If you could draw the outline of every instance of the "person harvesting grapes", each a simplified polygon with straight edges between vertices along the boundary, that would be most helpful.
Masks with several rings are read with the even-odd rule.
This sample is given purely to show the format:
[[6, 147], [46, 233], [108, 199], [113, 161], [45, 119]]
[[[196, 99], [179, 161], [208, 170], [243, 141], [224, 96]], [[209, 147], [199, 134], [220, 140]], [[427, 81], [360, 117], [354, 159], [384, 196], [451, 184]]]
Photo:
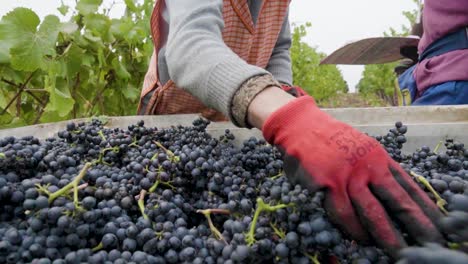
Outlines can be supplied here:
[[377, 141], [348, 125], [333, 118], [318, 108], [313, 98], [307, 95], [298, 87], [293, 86], [289, 49], [291, 42], [288, 14], [289, 0], [237, 0], [202, 0], [198, 1], [180, 0], [163, 1], [159, 0], [156, 4], [151, 21], [152, 35], [155, 47], [148, 72], [146, 76], [138, 110], [138, 114], [165, 114], [198, 113], [212, 120], [228, 119], [238, 126], [261, 129], [266, 140], [284, 152], [284, 170], [288, 177], [309, 187], [311, 191], [324, 190], [326, 194], [325, 207], [333, 222], [354, 238], [363, 241], [373, 240], [395, 257], [398, 250], [406, 245], [402, 235], [392, 223], [391, 218], [397, 219], [414, 240], [419, 242], [442, 241], [442, 237], [435, 224], [441, 215], [436, 206], [397, 163], [393, 161]]
[[[436, 1], [426, 0], [424, 6], [420, 25], [422, 29], [422, 35], [418, 47], [418, 53], [413, 56], [414, 65], [399, 75], [399, 87], [409, 95], [406, 105], [445, 105], [468, 104], [468, 70], [466, 69], [468, 64], [468, 0], [452, 1]], [[397, 67], [396, 72], [398, 73], [400, 67]]]

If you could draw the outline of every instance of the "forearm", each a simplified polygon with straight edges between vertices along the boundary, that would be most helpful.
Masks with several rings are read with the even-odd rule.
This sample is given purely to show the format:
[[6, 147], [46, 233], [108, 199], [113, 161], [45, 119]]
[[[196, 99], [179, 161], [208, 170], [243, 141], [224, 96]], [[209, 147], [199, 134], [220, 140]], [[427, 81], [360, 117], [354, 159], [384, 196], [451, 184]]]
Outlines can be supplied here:
[[215, 109], [230, 117], [231, 113], [230, 109], [234, 95], [241, 85], [253, 77], [269, 73], [265, 70], [247, 63], [226, 46], [222, 38], [222, 32], [224, 25], [222, 15], [222, 1], [207, 0], [196, 1], [172, 0], [166, 2], [170, 20], [170, 29], [166, 49], [166, 53], [169, 75], [176, 85], [187, 91], [196, 97], [207, 106]]

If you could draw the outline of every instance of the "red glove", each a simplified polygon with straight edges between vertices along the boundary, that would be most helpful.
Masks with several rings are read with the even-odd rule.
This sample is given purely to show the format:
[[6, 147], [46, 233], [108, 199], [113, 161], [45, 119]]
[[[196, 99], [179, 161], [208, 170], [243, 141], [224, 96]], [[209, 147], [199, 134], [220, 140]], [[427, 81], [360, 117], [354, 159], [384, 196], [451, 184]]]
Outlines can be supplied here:
[[307, 92], [306, 92], [301, 88], [297, 86], [282, 85], [281, 88], [283, 90], [292, 95], [296, 97], [301, 97], [307, 95]]
[[396, 256], [397, 250], [406, 245], [402, 236], [389, 219], [389, 215], [401, 222], [404, 229], [418, 242], [433, 241], [444, 241], [435, 224], [441, 215], [437, 207], [400, 166], [387, 153], [376, 140], [333, 118], [318, 108], [311, 97], [305, 96], [294, 100], [273, 113], [263, 125], [263, 134], [266, 140], [283, 151], [285, 173], [291, 178], [304, 184], [313, 191], [322, 190], [326, 192], [324, 206], [333, 222], [352, 237], [367, 243], [371, 238], [391, 255]]

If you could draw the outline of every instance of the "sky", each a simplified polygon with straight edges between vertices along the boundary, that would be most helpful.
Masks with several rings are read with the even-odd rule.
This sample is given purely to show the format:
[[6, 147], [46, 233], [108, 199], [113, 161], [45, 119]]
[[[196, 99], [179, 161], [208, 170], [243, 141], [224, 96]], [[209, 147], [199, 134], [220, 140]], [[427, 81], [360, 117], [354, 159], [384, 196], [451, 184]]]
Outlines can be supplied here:
[[[412, 10], [416, 7], [412, 0], [354, 0], [350, 1], [344, 0], [292, 0], [290, 7], [290, 22], [298, 24], [307, 22], [311, 22], [312, 26], [308, 31], [305, 41], [319, 51], [329, 54], [340, 47], [349, 42], [363, 38], [380, 36], [391, 27], [399, 28], [403, 25], [410, 25], [401, 12]], [[0, 16], [6, 15], [4, 14], [18, 6], [30, 8], [38, 14], [41, 18], [49, 14], [54, 14], [59, 15], [57, 9], [61, 4], [61, 0], [7, 0], [0, 0]], [[354, 91], [354, 87], [359, 82], [364, 66], [358, 66], [340, 65], [339, 67], [350, 88], [350, 91]], [[122, 0], [104, 0], [104, 5], [109, 6], [113, 1], [116, 2], [110, 15], [119, 16], [123, 11], [125, 7]], [[62, 0], [66, 3], [74, 7], [74, 0]]]

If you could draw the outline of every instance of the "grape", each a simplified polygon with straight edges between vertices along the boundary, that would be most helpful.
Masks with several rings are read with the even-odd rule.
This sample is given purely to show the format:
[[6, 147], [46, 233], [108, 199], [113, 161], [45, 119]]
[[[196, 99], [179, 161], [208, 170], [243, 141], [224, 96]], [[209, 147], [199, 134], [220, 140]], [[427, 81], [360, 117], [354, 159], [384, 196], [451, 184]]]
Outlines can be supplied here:
[[463, 253], [447, 249], [435, 244], [430, 244], [423, 247], [412, 247], [402, 250], [402, 254], [403, 258], [397, 264], [416, 263], [446, 263], [457, 264], [468, 263], [468, 255]]

